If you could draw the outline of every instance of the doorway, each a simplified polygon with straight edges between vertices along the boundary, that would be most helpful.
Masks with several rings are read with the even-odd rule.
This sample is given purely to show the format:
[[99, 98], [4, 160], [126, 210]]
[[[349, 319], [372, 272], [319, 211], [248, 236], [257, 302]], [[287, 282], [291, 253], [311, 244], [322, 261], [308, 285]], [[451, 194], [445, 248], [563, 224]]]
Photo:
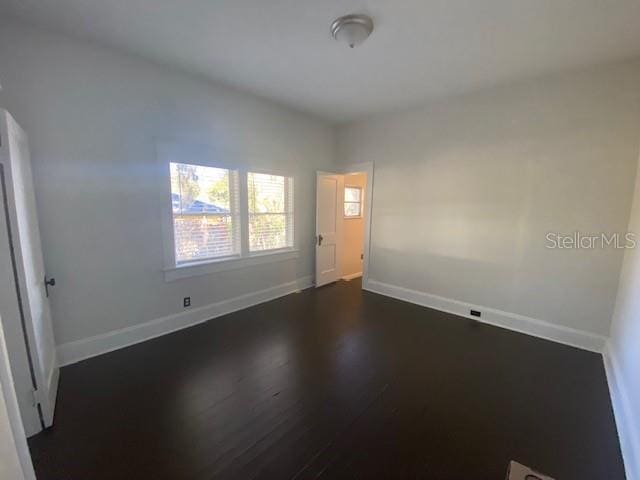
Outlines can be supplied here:
[[364, 216], [364, 194], [366, 190], [367, 176], [363, 171], [344, 175], [343, 200], [342, 206], [343, 224], [342, 235], [343, 243], [340, 274], [342, 279], [348, 281], [362, 276], [364, 259], [364, 235], [365, 231]]
[[316, 220], [316, 267], [315, 286], [319, 287], [340, 280], [351, 280], [362, 276], [362, 286], [366, 286], [368, 276], [369, 254], [369, 244], [371, 223], [373, 176], [373, 163], [346, 166], [336, 172], [317, 172]]

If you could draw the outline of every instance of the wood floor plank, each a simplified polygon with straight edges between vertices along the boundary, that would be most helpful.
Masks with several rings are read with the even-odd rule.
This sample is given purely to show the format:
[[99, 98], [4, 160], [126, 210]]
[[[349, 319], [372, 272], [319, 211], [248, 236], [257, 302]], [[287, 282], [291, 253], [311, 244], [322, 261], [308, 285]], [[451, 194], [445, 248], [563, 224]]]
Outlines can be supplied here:
[[294, 294], [175, 333], [62, 368], [55, 427], [29, 440], [38, 479], [246, 479], [369, 478], [502, 479], [512, 458], [562, 480], [625, 479], [601, 356], [363, 291], [358, 279]]

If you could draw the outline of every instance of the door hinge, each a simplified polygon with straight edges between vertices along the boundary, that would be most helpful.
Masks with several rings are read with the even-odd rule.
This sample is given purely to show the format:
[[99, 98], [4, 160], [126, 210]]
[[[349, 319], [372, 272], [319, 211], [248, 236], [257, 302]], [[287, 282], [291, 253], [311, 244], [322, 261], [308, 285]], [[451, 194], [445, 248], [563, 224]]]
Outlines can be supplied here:
[[33, 406], [35, 407], [40, 404], [41, 404], [40, 395], [40, 394], [39, 390], [35, 389], [33, 389], [32, 392], [32, 398]]

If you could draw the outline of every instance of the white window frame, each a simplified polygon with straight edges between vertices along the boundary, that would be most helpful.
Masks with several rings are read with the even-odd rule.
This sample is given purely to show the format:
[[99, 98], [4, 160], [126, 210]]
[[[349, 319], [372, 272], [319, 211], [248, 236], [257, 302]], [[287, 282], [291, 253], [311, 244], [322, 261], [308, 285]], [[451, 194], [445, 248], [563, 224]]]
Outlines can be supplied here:
[[[233, 165], [218, 160], [222, 157], [234, 157], [228, 153], [224, 154], [205, 146], [182, 145], [158, 143], [156, 147], [162, 185], [162, 210], [164, 265], [163, 269], [165, 281], [170, 282], [185, 278], [244, 268], [256, 265], [285, 261], [298, 258], [299, 254], [297, 236], [295, 207], [296, 197], [295, 190], [297, 182], [294, 175], [275, 170], [265, 170], [237, 164]], [[237, 172], [239, 184], [240, 222], [239, 228], [240, 238], [240, 253], [231, 257], [221, 257], [186, 263], [177, 264], [176, 260], [171, 191], [170, 162], [226, 169]], [[293, 246], [271, 250], [250, 252], [248, 228], [249, 224], [247, 174], [249, 172], [260, 173], [288, 177], [293, 179], [294, 193], [292, 191], [294, 206]]]
[[[360, 191], [360, 196], [359, 194], [360, 202], [347, 201], [343, 199], [342, 211], [344, 219], [348, 220], [351, 219], [363, 219], [363, 188], [359, 186], [345, 185], [344, 187], [345, 191], [348, 188], [352, 189], [356, 189]], [[353, 203], [353, 204], [357, 203], [359, 206], [359, 211], [358, 215], [351, 215], [353, 216], [346, 215], [344, 208], [346, 203]], [[343, 196], [346, 198], [346, 195]]]

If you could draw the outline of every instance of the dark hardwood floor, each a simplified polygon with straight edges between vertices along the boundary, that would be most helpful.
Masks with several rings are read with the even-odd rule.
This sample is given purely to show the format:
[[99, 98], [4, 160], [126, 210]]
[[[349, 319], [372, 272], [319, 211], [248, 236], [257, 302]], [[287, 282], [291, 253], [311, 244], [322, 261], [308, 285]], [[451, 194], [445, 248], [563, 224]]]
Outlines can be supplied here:
[[198, 326], [63, 368], [54, 428], [29, 440], [39, 479], [233, 479], [384, 478], [477, 479], [503, 480], [511, 458], [562, 480], [623, 480], [624, 474], [601, 356], [359, 290], [359, 280], [305, 291], [222, 317]]

